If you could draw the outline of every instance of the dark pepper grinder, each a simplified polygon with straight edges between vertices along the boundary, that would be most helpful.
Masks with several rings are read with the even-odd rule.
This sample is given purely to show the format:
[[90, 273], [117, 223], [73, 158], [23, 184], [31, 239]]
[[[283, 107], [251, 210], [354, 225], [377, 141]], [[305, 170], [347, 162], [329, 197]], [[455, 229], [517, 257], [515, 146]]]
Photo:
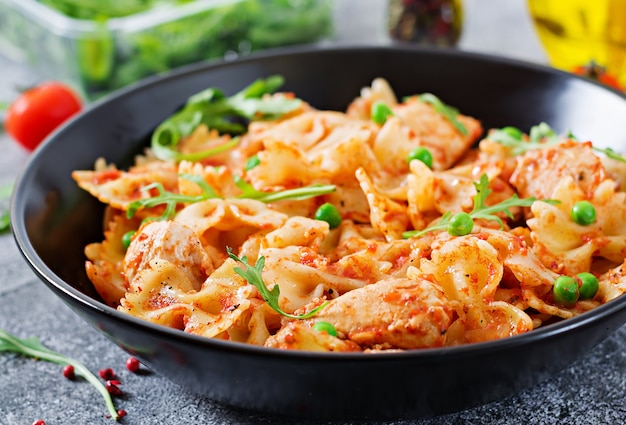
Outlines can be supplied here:
[[462, 32], [463, 15], [462, 0], [388, 0], [388, 31], [392, 40], [445, 47], [456, 46]]

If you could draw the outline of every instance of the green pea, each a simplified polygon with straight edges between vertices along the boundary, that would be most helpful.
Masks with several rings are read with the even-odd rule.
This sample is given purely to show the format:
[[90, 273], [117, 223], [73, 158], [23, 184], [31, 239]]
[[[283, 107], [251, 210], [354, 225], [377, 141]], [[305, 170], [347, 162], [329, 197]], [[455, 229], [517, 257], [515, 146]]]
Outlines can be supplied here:
[[260, 160], [258, 156], [259, 155], [254, 155], [251, 157], [247, 159], [245, 166], [245, 170], [248, 171], [254, 168], [260, 164]]
[[555, 281], [553, 285], [553, 294], [555, 302], [564, 306], [569, 307], [573, 306], [578, 301], [579, 295], [579, 287], [578, 283], [574, 278], [567, 276], [559, 276]]
[[579, 289], [580, 299], [590, 299], [595, 296], [599, 289], [599, 282], [596, 276], [588, 272], [583, 272], [576, 275], [580, 282]]
[[431, 152], [426, 148], [420, 146], [410, 151], [407, 157], [407, 161], [410, 163], [413, 160], [418, 160], [424, 163], [427, 167], [432, 168], [433, 161], [433, 157]]
[[595, 208], [591, 202], [587, 201], [582, 201], [575, 203], [570, 212], [571, 217], [574, 222], [580, 225], [586, 226], [592, 224], [596, 221], [596, 212]]
[[122, 243], [125, 249], [129, 249], [127, 248], [129, 247], [133, 237], [135, 235], [136, 231], [132, 230], [127, 232], [122, 235]]
[[342, 218], [341, 214], [335, 206], [330, 203], [324, 203], [317, 209], [314, 215], [315, 219], [327, 222], [332, 230], [337, 227], [341, 224]]
[[447, 230], [450, 235], [457, 236], [461, 236], [469, 234], [472, 231], [474, 224], [472, 217], [468, 213], [464, 212], [459, 212], [452, 217], [448, 225]]
[[337, 332], [336, 329], [331, 323], [323, 321], [319, 321], [314, 324], [312, 328], [317, 331], [321, 332], [325, 332], [332, 336], [337, 336]]
[[375, 123], [380, 125], [384, 124], [389, 116], [393, 115], [393, 112], [389, 106], [383, 102], [379, 101], [374, 103], [371, 108], [371, 118]]

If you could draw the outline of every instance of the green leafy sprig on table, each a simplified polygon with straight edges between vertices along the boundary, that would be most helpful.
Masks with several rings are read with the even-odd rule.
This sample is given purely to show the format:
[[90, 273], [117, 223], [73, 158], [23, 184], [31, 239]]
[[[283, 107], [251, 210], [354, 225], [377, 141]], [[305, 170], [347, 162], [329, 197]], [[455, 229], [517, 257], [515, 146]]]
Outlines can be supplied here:
[[[9, 206], [0, 208], [0, 233], [6, 231], [10, 229], [10, 213], [8, 207]], [[12, 183], [8, 183], [0, 186], [0, 202], [8, 201], [12, 195], [14, 184]]]
[[[500, 129], [492, 130], [486, 138], [490, 140], [510, 148], [513, 155], [521, 155], [531, 150], [540, 149], [551, 147], [563, 142], [565, 138], [559, 135], [546, 123], [543, 122], [535, 126], [531, 127], [528, 138], [525, 138], [523, 132], [517, 128], [509, 126]], [[626, 162], [626, 158], [610, 148], [601, 148], [592, 146], [593, 150], [601, 153], [612, 159], [622, 162]], [[566, 137], [572, 140], [577, 140], [575, 136], [570, 132]]]
[[[165, 205], [165, 211], [158, 217], [153, 220], [165, 220], [170, 219], [176, 214], [176, 208], [179, 203], [194, 203], [216, 198], [220, 198], [209, 184], [200, 175], [185, 174], [181, 174], [180, 177], [195, 183], [202, 189], [202, 193], [198, 195], [184, 195], [170, 192], [166, 190], [161, 183], [153, 183], [143, 187], [141, 191], [147, 191], [155, 188], [160, 193], [156, 196], [137, 200], [130, 203], [127, 212], [127, 217], [132, 218], [140, 208], [151, 208], [160, 205]], [[265, 203], [274, 202], [282, 200], [302, 200], [334, 192], [337, 188], [333, 185], [325, 185], [317, 184], [298, 188], [272, 192], [265, 192], [259, 191], [240, 177], [235, 175], [235, 184], [241, 189], [242, 193], [238, 198], [254, 199]]]
[[31, 338], [21, 339], [0, 328], [0, 352], [12, 352], [29, 357], [54, 363], [66, 366], [71, 365], [74, 369], [74, 374], [83, 378], [93, 386], [101, 395], [104, 399], [107, 408], [111, 417], [116, 420], [121, 419], [114, 405], [111, 394], [107, 390], [106, 386], [83, 364], [76, 360], [51, 350], [41, 344], [37, 338]]
[[275, 285], [271, 290], [266, 286], [262, 276], [262, 272], [266, 259], [262, 256], [258, 258], [254, 266], [250, 265], [246, 256], [240, 258], [233, 253], [230, 247], [227, 247], [227, 252], [229, 257], [238, 263], [244, 266], [244, 268], [239, 267], [235, 267], [234, 271], [252, 285], [256, 287], [263, 299], [267, 302], [270, 307], [283, 316], [294, 319], [306, 319], [312, 317], [329, 303], [326, 301], [312, 310], [305, 314], [299, 315], [294, 315], [283, 311], [279, 304], [279, 300], [280, 290], [279, 285]]
[[[461, 236], [469, 234], [472, 231], [475, 219], [483, 219], [497, 222], [502, 230], [504, 225], [500, 217], [494, 214], [501, 212], [505, 213], [508, 217], [513, 218], [510, 208], [515, 207], [530, 207], [537, 199], [533, 197], [527, 198], [520, 198], [515, 194], [509, 198], [491, 206], [485, 204], [487, 198], [492, 191], [488, 186], [489, 182], [487, 174], [482, 174], [479, 182], [472, 182], [476, 190], [476, 194], [473, 198], [474, 205], [472, 211], [468, 213], [464, 212], [453, 214], [449, 211], [444, 214], [438, 222], [421, 230], [417, 230], [407, 231], [403, 233], [403, 238], [418, 237], [433, 231], [442, 230], [447, 230], [452, 236]], [[554, 203], [558, 203], [558, 201], [548, 200], [542, 200], [543, 202]]]
[[154, 132], [151, 139], [151, 149], [157, 157], [164, 160], [198, 160], [227, 150], [237, 145], [237, 138], [208, 151], [184, 154], [177, 150], [177, 146], [180, 141], [191, 134], [198, 126], [202, 124], [223, 134], [238, 135], [245, 132], [247, 126], [246, 121], [278, 118], [300, 107], [302, 100], [283, 97], [269, 97], [265, 95], [273, 93], [285, 82], [282, 76], [274, 75], [264, 79], [259, 79], [239, 92], [229, 97], [225, 96], [223, 92], [216, 88], [209, 88], [190, 97], [182, 109], [161, 123]]

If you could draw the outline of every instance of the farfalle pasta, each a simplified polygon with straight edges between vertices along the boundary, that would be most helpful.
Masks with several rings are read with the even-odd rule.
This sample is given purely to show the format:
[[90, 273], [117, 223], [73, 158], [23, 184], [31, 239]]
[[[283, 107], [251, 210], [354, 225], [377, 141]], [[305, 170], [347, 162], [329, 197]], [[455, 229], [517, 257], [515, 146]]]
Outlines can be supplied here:
[[[343, 112], [318, 110], [290, 93], [264, 91], [252, 102], [244, 95], [211, 99], [198, 95], [189, 102], [206, 102], [206, 115], [190, 129], [181, 124], [185, 112], [156, 129], [152, 145], [125, 171], [99, 158], [93, 170], [77, 170], [72, 175], [78, 185], [107, 205], [102, 240], [85, 246], [86, 273], [105, 302], [123, 312], [165, 326], [201, 336], [280, 349], [344, 352], [375, 352], [443, 347], [500, 339], [529, 332], [541, 326], [581, 314], [626, 292], [626, 224], [625, 159], [612, 151], [595, 147], [592, 142], [558, 136], [543, 122], [527, 134], [513, 128], [484, 130], [478, 118], [464, 115], [431, 94], [409, 94], [400, 101], [385, 79], [378, 78], [360, 92]], [[223, 109], [247, 120], [245, 125], [214, 114]], [[581, 221], [574, 211], [579, 205], [590, 218]], [[417, 148], [433, 160], [425, 161], [415, 154]], [[386, 114], [373, 117], [376, 107]], [[323, 211], [335, 214], [330, 220]]]

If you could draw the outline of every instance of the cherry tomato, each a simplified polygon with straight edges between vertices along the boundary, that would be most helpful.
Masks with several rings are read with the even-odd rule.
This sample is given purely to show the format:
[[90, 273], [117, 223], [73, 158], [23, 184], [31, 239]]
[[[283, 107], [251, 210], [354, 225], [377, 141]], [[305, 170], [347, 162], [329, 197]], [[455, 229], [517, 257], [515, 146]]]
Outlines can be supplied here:
[[6, 112], [4, 125], [6, 130], [16, 142], [29, 151], [34, 150], [53, 130], [82, 109], [82, 103], [80, 97], [68, 86], [60, 82], [50, 81], [25, 90], [11, 103]]

